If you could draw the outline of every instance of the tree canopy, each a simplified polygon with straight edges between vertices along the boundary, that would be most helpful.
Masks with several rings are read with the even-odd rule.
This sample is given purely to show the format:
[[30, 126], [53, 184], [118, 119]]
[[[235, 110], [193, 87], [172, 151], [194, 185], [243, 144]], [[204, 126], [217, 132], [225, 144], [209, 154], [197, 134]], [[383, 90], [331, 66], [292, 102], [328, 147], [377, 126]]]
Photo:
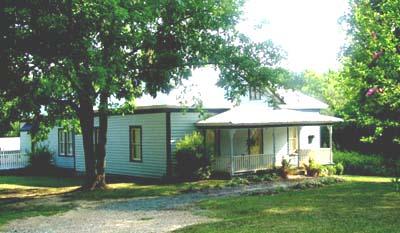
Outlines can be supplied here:
[[[274, 86], [282, 70], [276, 66], [283, 57], [281, 51], [270, 42], [254, 43], [247, 37], [238, 32], [235, 27], [240, 18], [243, 1], [239, 0], [209, 1], [190, 0], [186, 1], [168, 0], [146, 1], [101, 0], [79, 1], [75, 0], [53, 1], [44, 0], [16, 1], [2, 1], [1, 16], [1, 32], [0, 71], [6, 75], [0, 96], [7, 106], [0, 117], [17, 119], [23, 116], [32, 120], [36, 129], [47, 126], [53, 126], [66, 119], [76, 119], [83, 135], [86, 170], [88, 183], [92, 187], [104, 185], [104, 163], [107, 127], [107, 117], [110, 111], [132, 111], [134, 107], [134, 98], [146, 93], [155, 96], [159, 91], [167, 92], [183, 79], [189, 77], [192, 69], [208, 65], [214, 66], [220, 70], [220, 85], [226, 88], [228, 98], [232, 99], [246, 91], [248, 85], [265, 85]], [[94, 108], [98, 108], [99, 124], [99, 144], [94, 155], [93, 142]], [[112, 99], [122, 100], [122, 104], [109, 102]]]
[[340, 77], [342, 84], [339, 91], [345, 100], [343, 104], [337, 109], [338, 113], [346, 118], [355, 120], [361, 124], [375, 129], [375, 133], [364, 139], [371, 141], [384, 135], [388, 136], [396, 143], [400, 143], [400, 134], [399, 130], [400, 124], [400, 50], [400, 2], [397, 0], [356, 0], [350, 1], [351, 11], [343, 18], [348, 31], [349, 42], [344, 50], [343, 57], [343, 70]]

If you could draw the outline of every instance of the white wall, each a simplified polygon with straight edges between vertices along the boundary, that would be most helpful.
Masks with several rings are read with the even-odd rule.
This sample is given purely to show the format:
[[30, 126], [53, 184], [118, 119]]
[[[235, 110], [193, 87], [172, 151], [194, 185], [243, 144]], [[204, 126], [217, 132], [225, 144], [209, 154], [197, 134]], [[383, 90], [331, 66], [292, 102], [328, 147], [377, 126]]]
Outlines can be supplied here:
[[[299, 132], [300, 138], [300, 149], [315, 149], [320, 148], [320, 126], [303, 126], [301, 127], [300, 128], [300, 134]], [[308, 137], [310, 136], [314, 136], [312, 143], [309, 143], [308, 141]]]
[[276, 161], [276, 165], [280, 165], [282, 161], [282, 159], [287, 157], [288, 152], [287, 135], [287, 127], [276, 127], [275, 130], [275, 141]]
[[57, 167], [65, 168], [74, 169], [74, 157], [72, 156], [60, 156], [58, 153], [58, 131], [59, 127], [54, 127], [56, 128], [51, 129], [46, 140], [43, 141], [38, 143], [38, 146], [44, 146], [48, 148], [53, 154], [53, 161]]
[[21, 132], [20, 133], [20, 151], [23, 153], [29, 153], [31, 150], [31, 138], [30, 134], [27, 133], [29, 132], [23, 131]]
[[5, 138], [0, 138], [0, 151], [11, 151], [20, 150], [20, 145], [21, 145], [19, 137], [3, 137]]

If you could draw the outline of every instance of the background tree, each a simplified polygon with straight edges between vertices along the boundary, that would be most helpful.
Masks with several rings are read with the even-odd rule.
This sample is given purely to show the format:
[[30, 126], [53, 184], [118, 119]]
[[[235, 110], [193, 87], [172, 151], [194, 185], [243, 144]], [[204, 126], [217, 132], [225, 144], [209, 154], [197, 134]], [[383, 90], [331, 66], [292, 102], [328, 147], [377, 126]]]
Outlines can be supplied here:
[[[104, 163], [107, 128], [107, 117], [110, 111], [133, 111], [135, 98], [145, 93], [155, 96], [159, 91], [167, 92], [183, 78], [190, 76], [190, 70], [210, 64], [220, 69], [220, 85], [225, 87], [230, 98], [245, 91], [243, 84], [254, 84], [272, 85], [276, 75], [281, 71], [275, 66], [282, 57], [280, 51], [271, 42], [253, 43], [247, 38], [236, 31], [235, 26], [239, 20], [243, 2], [239, 0], [209, 1], [175, 1], [171, 0], [143, 1], [102, 0], [82, 1], [68, 0], [62, 1], [34, 0], [36, 1], [4, 1], [1, 16], [8, 19], [3, 36], [12, 42], [7, 54], [4, 69], [14, 71], [2, 95], [9, 102], [28, 103], [23, 109], [17, 104], [10, 105], [16, 116], [26, 115], [32, 119], [34, 123], [41, 122], [35, 129], [54, 126], [64, 119], [77, 119], [83, 138], [87, 181], [86, 188], [105, 187]], [[94, 155], [93, 144], [94, 108], [98, 108], [99, 124], [99, 146]], [[24, 93], [20, 93], [21, 82], [25, 88]]]
[[350, 2], [351, 9], [349, 13], [344, 17], [344, 21], [348, 30], [349, 43], [345, 49], [342, 59], [343, 61], [343, 70], [340, 76], [340, 84], [337, 90], [342, 98], [343, 103], [336, 106], [336, 112], [348, 120], [352, 120], [365, 127], [373, 129], [370, 135], [363, 138], [366, 141], [383, 140], [392, 142], [392, 147], [388, 148], [382, 147], [381, 150], [395, 157], [399, 151], [400, 137], [400, 72], [400, 14], [399, 1], [385, 0], [355, 0]]

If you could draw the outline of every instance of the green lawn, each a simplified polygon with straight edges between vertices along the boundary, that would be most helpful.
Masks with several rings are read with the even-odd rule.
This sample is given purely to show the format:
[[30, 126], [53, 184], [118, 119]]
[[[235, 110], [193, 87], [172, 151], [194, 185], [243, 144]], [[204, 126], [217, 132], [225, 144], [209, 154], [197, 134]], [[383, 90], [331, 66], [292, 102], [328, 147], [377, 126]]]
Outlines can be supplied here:
[[395, 193], [389, 178], [353, 176], [345, 176], [346, 182], [328, 186], [322, 188], [297, 191], [290, 191], [271, 196], [265, 195], [236, 197], [210, 200], [199, 203], [200, 208], [204, 210], [199, 213], [221, 220], [213, 223], [197, 225], [180, 230], [180, 232], [307, 232], [400, 232], [400, 193]]
[[[93, 201], [107, 199], [130, 198], [144, 196], [153, 196], [172, 195], [195, 189], [205, 189], [225, 185], [229, 181], [223, 180], [213, 180], [193, 182], [188, 182], [176, 184], [156, 185], [148, 185], [133, 183], [116, 183], [110, 184], [108, 190], [86, 191], [76, 191], [82, 183], [82, 179], [74, 178], [34, 177], [25, 176], [0, 176], [0, 226], [11, 220], [26, 217], [41, 215], [50, 215], [66, 211], [76, 206], [79, 201]], [[49, 197], [60, 197], [60, 199], [49, 199]]]

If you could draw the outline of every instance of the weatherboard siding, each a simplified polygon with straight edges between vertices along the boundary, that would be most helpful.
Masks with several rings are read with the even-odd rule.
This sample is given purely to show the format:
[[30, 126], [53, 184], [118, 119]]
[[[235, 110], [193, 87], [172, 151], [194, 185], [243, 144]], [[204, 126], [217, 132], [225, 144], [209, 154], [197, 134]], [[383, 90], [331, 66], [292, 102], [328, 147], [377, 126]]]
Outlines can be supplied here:
[[72, 156], [59, 156], [58, 149], [58, 127], [53, 127], [50, 131], [46, 139], [38, 143], [39, 146], [47, 147], [53, 154], [53, 160], [54, 164], [58, 167], [72, 169], [74, 169], [74, 157]]
[[23, 132], [20, 132], [20, 151], [23, 153], [29, 153], [31, 150], [31, 137], [29, 133], [25, 131], [21, 131]]
[[[108, 120], [108, 126], [106, 152], [106, 173], [139, 177], [160, 178], [166, 175], [166, 120], [165, 113], [153, 113], [151, 114], [143, 114], [119, 116], [111, 116]], [[130, 161], [129, 139], [129, 126], [142, 126], [142, 162], [134, 162]], [[83, 147], [81, 135], [76, 135], [77, 170], [83, 172], [85, 169]], [[98, 117], [95, 120], [95, 126], [98, 126]]]
[[176, 147], [176, 142], [183, 138], [186, 135], [190, 134], [194, 131], [196, 130], [195, 123], [201, 120], [203, 120], [202, 119], [199, 112], [171, 112], [171, 147], [171, 156], [172, 166], [175, 167], [176, 163], [175, 155]]

